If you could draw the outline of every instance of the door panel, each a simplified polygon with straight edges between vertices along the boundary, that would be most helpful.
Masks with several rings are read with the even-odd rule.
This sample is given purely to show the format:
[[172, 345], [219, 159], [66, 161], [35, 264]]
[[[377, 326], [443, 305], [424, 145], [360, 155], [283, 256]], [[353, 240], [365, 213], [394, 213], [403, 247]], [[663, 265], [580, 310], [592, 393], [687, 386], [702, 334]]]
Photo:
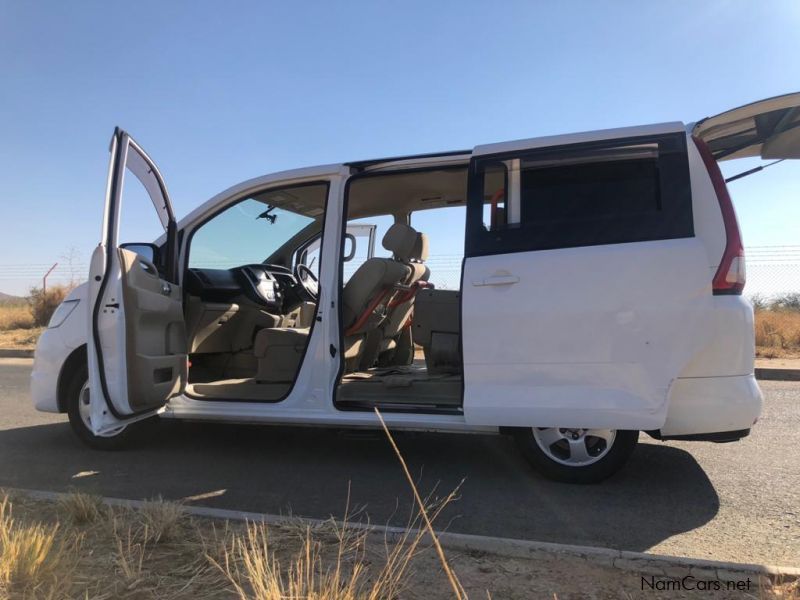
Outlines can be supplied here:
[[[669, 387], [690, 356], [700, 349], [711, 299], [705, 248], [694, 239], [689, 239], [517, 253], [468, 258], [465, 262], [462, 312], [465, 385], [464, 410], [467, 422], [478, 425], [655, 429], [665, 420]], [[487, 285], [483, 282], [501, 279], [505, 285]]]
[[[175, 220], [163, 181], [156, 167], [140, 147], [124, 131], [116, 130], [112, 139], [111, 159], [101, 242], [93, 253], [90, 268], [89, 365], [92, 428], [97, 435], [117, 428], [122, 424], [148, 416], [162, 407], [169, 398], [183, 391], [187, 377], [186, 334], [182, 306], [181, 288], [167, 279], [174, 278], [175, 252]], [[126, 171], [139, 179], [147, 191], [167, 234], [167, 241], [162, 247], [162, 272], [152, 263], [133, 251], [121, 248], [119, 242], [119, 219]]]
[[477, 425], [601, 428], [649, 430], [664, 424], [670, 386], [707, 337], [708, 317], [712, 302], [710, 264], [705, 247], [694, 237], [685, 132], [677, 128], [648, 135], [602, 140], [482, 156], [478, 150], [470, 169], [466, 255], [462, 291], [462, 338], [464, 365], [464, 412], [467, 423]]
[[146, 262], [136, 254], [128, 250], [118, 249], [122, 278], [122, 297], [125, 310], [125, 323], [126, 355], [128, 376], [127, 391], [130, 408], [134, 412], [161, 407], [165, 399], [182, 392], [186, 381], [186, 332], [183, 317], [181, 287], [160, 279], [154, 266]]

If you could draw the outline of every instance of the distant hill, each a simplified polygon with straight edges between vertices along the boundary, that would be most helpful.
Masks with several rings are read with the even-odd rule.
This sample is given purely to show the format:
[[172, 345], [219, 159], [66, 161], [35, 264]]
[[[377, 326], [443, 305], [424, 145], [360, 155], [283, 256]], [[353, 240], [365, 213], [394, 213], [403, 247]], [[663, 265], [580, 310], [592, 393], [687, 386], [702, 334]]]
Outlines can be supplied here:
[[11, 295], [0, 292], [0, 303], [18, 303], [23, 302], [26, 298]]

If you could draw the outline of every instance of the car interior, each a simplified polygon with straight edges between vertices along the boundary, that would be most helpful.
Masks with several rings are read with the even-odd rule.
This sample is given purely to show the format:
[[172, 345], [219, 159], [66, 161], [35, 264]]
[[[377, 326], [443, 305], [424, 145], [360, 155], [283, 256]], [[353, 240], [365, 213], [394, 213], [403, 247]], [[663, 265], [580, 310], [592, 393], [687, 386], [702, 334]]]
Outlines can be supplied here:
[[[437, 231], [419, 231], [411, 226], [415, 213], [456, 206], [466, 208], [467, 167], [463, 166], [419, 171], [362, 174], [351, 179], [346, 194], [347, 220], [369, 234], [358, 238], [345, 235], [341, 273], [340, 321], [342, 326], [343, 367], [335, 401], [339, 409], [364, 410], [379, 406], [386, 410], [449, 412], [461, 410], [462, 380], [460, 316], [460, 288], [438, 289], [427, 262], [431, 246], [437, 243]], [[276, 402], [288, 396], [299, 371], [316, 315], [322, 226], [328, 185], [319, 183], [258, 193], [225, 209], [197, 228], [189, 241], [189, 266], [185, 281], [185, 312], [190, 360], [187, 394], [195, 398]], [[495, 197], [492, 219], [503, 210]], [[252, 251], [236, 249], [252, 240]], [[365, 251], [370, 244], [376, 247], [375, 256]], [[463, 231], [458, 251], [463, 251]], [[502, 186], [502, 178], [492, 184]]]

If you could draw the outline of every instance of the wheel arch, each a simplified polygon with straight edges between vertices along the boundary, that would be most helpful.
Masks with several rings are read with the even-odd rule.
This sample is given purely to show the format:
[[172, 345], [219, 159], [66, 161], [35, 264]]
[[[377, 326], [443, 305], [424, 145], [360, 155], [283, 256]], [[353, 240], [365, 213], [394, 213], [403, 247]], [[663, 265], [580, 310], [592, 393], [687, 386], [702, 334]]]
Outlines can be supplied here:
[[58, 376], [57, 391], [57, 405], [59, 413], [67, 413], [67, 395], [70, 378], [74, 373], [76, 369], [80, 368], [83, 364], [88, 366], [87, 344], [83, 344], [73, 350], [64, 362]]

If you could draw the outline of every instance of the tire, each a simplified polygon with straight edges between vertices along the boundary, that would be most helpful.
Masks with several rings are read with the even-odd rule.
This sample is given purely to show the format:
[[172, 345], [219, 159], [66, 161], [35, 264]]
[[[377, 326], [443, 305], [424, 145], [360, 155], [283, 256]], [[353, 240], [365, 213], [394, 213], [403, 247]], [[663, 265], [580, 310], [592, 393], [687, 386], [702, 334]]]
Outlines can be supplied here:
[[553, 428], [519, 428], [514, 430], [513, 435], [523, 455], [539, 472], [549, 479], [565, 483], [588, 484], [598, 483], [608, 478], [622, 468], [636, 447], [639, 432], [634, 430], [616, 430]]
[[67, 412], [71, 428], [80, 440], [89, 447], [100, 450], [119, 450], [129, 447], [140, 435], [144, 426], [156, 420], [151, 418], [146, 421], [124, 426], [109, 434], [98, 436], [93, 433], [81, 414], [81, 403], [85, 393], [89, 393], [88, 386], [88, 369], [85, 363], [75, 369], [65, 389], [66, 395], [65, 399]]

